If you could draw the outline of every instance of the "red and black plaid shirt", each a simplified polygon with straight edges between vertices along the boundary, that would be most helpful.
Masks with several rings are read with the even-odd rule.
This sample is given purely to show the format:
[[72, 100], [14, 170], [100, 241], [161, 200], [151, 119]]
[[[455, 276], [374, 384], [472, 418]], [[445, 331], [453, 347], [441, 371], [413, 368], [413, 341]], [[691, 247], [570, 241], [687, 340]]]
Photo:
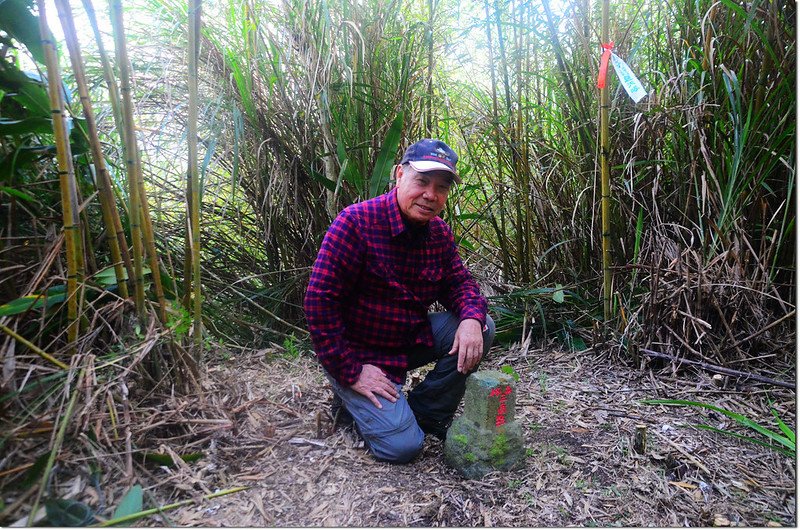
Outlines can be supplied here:
[[317, 357], [324, 368], [341, 384], [348, 386], [356, 383], [364, 363], [381, 367], [394, 382], [403, 383], [408, 365], [408, 349], [418, 345], [433, 346], [433, 336], [427, 313], [432, 303], [438, 301], [462, 320], [472, 318], [485, 325], [487, 302], [476, 283], [461, 261], [450, 228], [438, 216], [421, 228], [406, 224], [401, 217], [395, 189], [384, 195], [348, 207], [339, 214], [326, 233], [312, 271], [304, 305], [309, 328]]

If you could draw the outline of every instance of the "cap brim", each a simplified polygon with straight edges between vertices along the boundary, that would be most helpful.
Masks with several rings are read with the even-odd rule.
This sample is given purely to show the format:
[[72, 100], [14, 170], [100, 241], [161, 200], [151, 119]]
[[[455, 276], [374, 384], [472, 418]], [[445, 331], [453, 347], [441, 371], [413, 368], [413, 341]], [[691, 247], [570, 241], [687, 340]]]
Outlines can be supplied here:
[[461, 178], [449, 167], [445, 164], [433, 161], [409, 161], [408, 164], [416, 171], [422, 173], [434, 171], [445, 171], [451, 174], [456, 183], [461, 183]]

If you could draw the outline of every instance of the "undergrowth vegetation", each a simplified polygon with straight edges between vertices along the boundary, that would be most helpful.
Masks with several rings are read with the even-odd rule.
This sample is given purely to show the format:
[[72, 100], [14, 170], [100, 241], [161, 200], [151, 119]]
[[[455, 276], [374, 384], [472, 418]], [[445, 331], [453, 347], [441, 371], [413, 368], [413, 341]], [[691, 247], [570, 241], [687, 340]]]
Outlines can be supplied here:
[[[0, 3], [0, 345], [3, 360], [0, 452], [12, 458], [23, 440], [37, 439], [37, 457], [56, 455], [59, 443], [48, 443], [61, 426], [89, 449], [125, 445], [124, 471], [131, 477], [134, 454], [158, 440], [185, 434], [178, 425], [131, 433], [130, 399], [157, 404], [162, 396], [198, 391], [204, 360], [219, 342], [243, 348], [281, 347], [290, 358], [301, 354], [306, 333], [301, 304], [310, 267], [325, 231], [338, 210], [388, 190], [392, 166], [405, 146], [422, 137], [439, 137], [458, 151], [463, 182], [454, 190], [443, 215], [454, 231], [464, 259], [489, 295], [501, 342], [553, 339], [566, 348], [609, 353], [622, 361], [640, 360], [641, 351], [748, 370], [786, 380], [795, 371], [795, 270], [796, 4], [774, 0], [632, 0], [611, 3], [611, 41], [646, 86], [648, 97], [634, 104], [612, 76], [610, 118], [613, 282], [611, 319], [603, 319], [598, 124], [599, 2], [491, 0], [287, 0], [278, 3], [234, 0], [200, 1], [146, 0], [101, 2], [56, 0], [57, 14], [39, 0], [5, 0]], [[38, 500], [48, 487], [49, 467], [32, 483]], [[195, 79], [198, 99], [189, 100]], [[191, 217], [193, 199], [201, 212]]]

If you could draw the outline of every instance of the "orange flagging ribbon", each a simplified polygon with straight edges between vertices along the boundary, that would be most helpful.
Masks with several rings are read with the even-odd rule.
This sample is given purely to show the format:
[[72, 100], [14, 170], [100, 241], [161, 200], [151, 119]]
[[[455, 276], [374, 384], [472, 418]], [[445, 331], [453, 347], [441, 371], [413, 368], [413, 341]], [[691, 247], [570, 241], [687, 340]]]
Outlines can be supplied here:
[[608, 43], [602, 43], [603, 53], [601, 57], [600, 66], [597, 81], [597, 87], [600, 89], [605, 88], [606, 84], [608, 66], [611, 55], [611, 51], [614, 45], [613, 41]]

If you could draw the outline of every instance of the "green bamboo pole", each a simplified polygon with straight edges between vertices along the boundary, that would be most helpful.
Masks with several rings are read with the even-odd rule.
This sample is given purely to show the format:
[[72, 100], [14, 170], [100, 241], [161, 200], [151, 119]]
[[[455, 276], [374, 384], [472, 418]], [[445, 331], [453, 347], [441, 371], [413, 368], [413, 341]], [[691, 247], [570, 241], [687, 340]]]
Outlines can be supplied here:
[[[104, 224], [109, 232], [115, 231], [115, 226], [114, 215], [118, 215], [108, 173], [100, 143], [93, 108], [89, 97], [80, 45], [78, 41], [71, 8], [67, 0], [56, 0], [56, 5], [62, 25], [74, 75], [83, 109], [87, 127], [92, 156], [95, 165], [100, 202]], [[129, 297], [119, 242], [116, 236], [108, 238], [109, 247], [112, 258], [120, 296], [124, 298]]]
[[[112, 14], [112, 23], [115, 27], [115, 43], [117, 43], [117, 63], [120, 71], [122, 102], [124, 120], [124, 142], [126, 146], [126, 166], [129, 182], [136, 190], [138, 209], [138, 220], [142, 236], [142, 243], [146, 249], [158, 305], [157, 310], [158, 317], [162, 324], [167, 324], [166, 305], [161, 279], [159, 258], [155, 245], [153, 228], [149, 208], [149, 204], [144, 184], [141, 166], [141, 157], [135, 137], [135, 125], [133, 121], [133, 106], [130, 83], [130, 66], [124, 32], [121, 1], [113, 0], [110, 6]], [[131, 201], [133, 205], [133, 195]]]
[[[519, 18], [518, 22], [512, 26], [512, 33], [516, 46], [516, 96], [515, 137], [512, 143], [515, 172], [518, 180], [519, 198], [517, 202], [518, 222], [520, 238], [521, 264], [522, 271], [521, 280], [526, 284], [530, 282], [531, 263], [533, 259], [530, 243], [530, 200], [531, 190], [527, 159], [523, 158], [524, 146], [526, 142], [524, 135], [524, 123], [523, 114], [526, 106], [523, 100], [523, 84], [526, 77], [522, 64], [524, 16], [523, 6], [518, 6]], [[515, 119], [509, 116], [510, 120]]]
[[438, 0], [428, 0], [427, 4], [428, 6], [429, 17], [426, 32], [426, 37], [428, 50], [427, 80], [426, 78], [427, 88], [426, 115], [426, 129], [425, 133], [427, 137], [434, 137], [433, 103], [433, 82], [434, 60], [434, 45], [433, 32], [436, 13], [436, 9], [438, 4]]
[[[136, 141], [130, 80], [130, 67], [124, 31], [121, 0], [112, 0], [110, 6], [117, 56], [117, 63], [120, 73], [121, 85], [120, 89], [124, 127], [124, 139], [131, 206], [130, 210], [132, 233], [135, 220], [141, 237], [134, 241], [134, 255], [136, 256], [138, 243], [140, 267], [143, 260], [143, 245], [146, 246], [155, 291], [158, 303], [158, 315], [162, 324], [166, 324], [166, 305], [160, 273], [160, 265], [154, 241], [154, 236], [147, 198], [142, 177], [140, 152]], [[139, 279], [137, 271], [136, 285], [141, 284], [143, 298], [143, 277]], [[139, 316], [143, 315], [144, 300], [142, 300], [142, 312]]]
[[137, 314], [142, 323], [145, 319], [145, 299], [143, 273], [143, 250], [141, 220], [141, 199], [137, 180], [136, 145], [128, 59], [121, 4], [121, 0], [112, 0], [110, 6], [117, 62], [120, 73], [120, 85], [123, 126], [122, 130], [125, 147], [125, 161], [129, 192], [129, 217], [133, 250], [134, 286], [134, 298]]
[[142, 232], [153, 279], [153, 285], [156, 295], [158, 306], [158, 315], [162, 324], [167, 324], [166, 309], [166, 303], [161, 280], [160, 265], [159, 256], [156, 249], [154, 239], [154, 233], [152, 225], [152, 219], [150, 215], [148, 197], [144, 187], [143, 174], [141, 168], [141, 157], [140, 152], [134, 138], [136, 172], [135, 173], [140, 199]]
[[[96, 42], [105, 80], [109, 91], [109, 100], [111, 105], [115, 126], [121, 137], [121, 139], [124, 131], [119, 89], [114, 72], [103, 42], [102, 36], [97, 23], [96, 14], [91, 0], [82, 0], [83, 5], [93, 31]], [[124, 140], [121, 148], [125, 149]]]
[[[609, 134], [609, 112], [610, 102], [607, 76], [605, 87], [600, 90], [600, 137], [601, 177], [602, 254], [603, 270], [603, 302], [604, 320], [609, 321], [611, 317], [611, 290], [612, 286], [611, 261], [610, 190], [609, 153], [610, 149]], [[603, 0], [602, 7], [602, 43], [609, 43], [609, 0]]]
[[74, 354], [79, 328], [78, 305], [78, 280], [81, 275], [79, 255], [81, 251], [80, 230], [78, 211], [77, 189], [72, 162], [72, 155], [64, 117], [64, 107], [61, 91], [62, 84], [55, 47], [47, 23], [44, 0], [37, 0], [40, 35], [45, 54], [51, 112], [57, 155], [57, 164], [60, 183], [63, 223], [66, 246], [67, 272], [67, 304], [68, 322], [67, 335], [70, 346], [70, 353]]
[[498, 243], [501, 249], [503, 268], [509, 276], [513, 274], [509, 251], [507, 244], [505, 213], [505, 187], [503, 181], [503, 171], [501, 162], [502, 145], [500, 132], [497, 89], [497, 77], [495, 69], [496, 60], [494, 54], [491, 30], [491, 19], [488, 0], [484, 0], [485, 18], [485, 27], [489, 57], [489, 64], [492, 94], [492, 107], [494, 142], [497, 164], [497, 180], [498, 186], [497, 190], [498, 208], [500, 219], [499, 227], [495, 227], [498, 234]]
[[[127, 156], [124, 141], [124, 130], [119, 90], [113, 70], [107, 54], [97, 22], [95, 12], [91, 0], [82, 0], [85, 11], [89, 19], [98, 48], [99, 57], [103, 68], [104, 79], [107, 85], [115, 126], [122, 141], [123, 157]], [[128, 273], [128, 283], [132, 288], [134, 285], [134, 271], [127, 242], [121, 222], [119, 213], [115, 206], [113, 214], [114, 229], [125, 268]], [[123, 200], [120, 204], [127, 215], [127, 205]], [[109, 177], [109, 190], [114, 191]]]
[[198, 357], [202, 348], [202, 332], [200, 260], [200, 197], [197, 136], [198, 130], [198, 81], [197, 77], [202, 0], [190, 0], [188, 13], [189, 35], [188, 82], [189, 86], [188, 149], [189, 176], [191, 190], [190, 217], [191, 252], [193, 287], [193, 335]]
[[[514, 117], [511, 98], [512, 94], [508, 65], [509, 56], [506, 51], [505, 37], [503, 31], [504, 25], [502, 21], [500, 8], [497, 0], [493, 0], [494, 18], [498, 39], [498, 57], [494, 60], [498, 61], [504, 89], [505, 110], [507, 118], [512, 125]], [[511, 274], [514, 279], [522, 279], [524, 267], [524, 251], [522, 241], [522, 228], [519, 223], [522, 218], [519, 192], [513, 199], [513, 206], [515, 211], [517, 223], [511, 223], [514, 228], [514, 242], [516, 246], [514, 254], [516, 261], [516, 270]], [[512, 150], [511, 176], [513, 184], [518, 185], [517, 159], [516, 152]], [[516, 140], [514, 136], [515, 131], [513, 125], [509, 128], [510, 144], [515, 145]], [[498, 155], [502, 146], [498, 145]], [[498, 166], [500, 166], [500, 160], [498, 156]]]

